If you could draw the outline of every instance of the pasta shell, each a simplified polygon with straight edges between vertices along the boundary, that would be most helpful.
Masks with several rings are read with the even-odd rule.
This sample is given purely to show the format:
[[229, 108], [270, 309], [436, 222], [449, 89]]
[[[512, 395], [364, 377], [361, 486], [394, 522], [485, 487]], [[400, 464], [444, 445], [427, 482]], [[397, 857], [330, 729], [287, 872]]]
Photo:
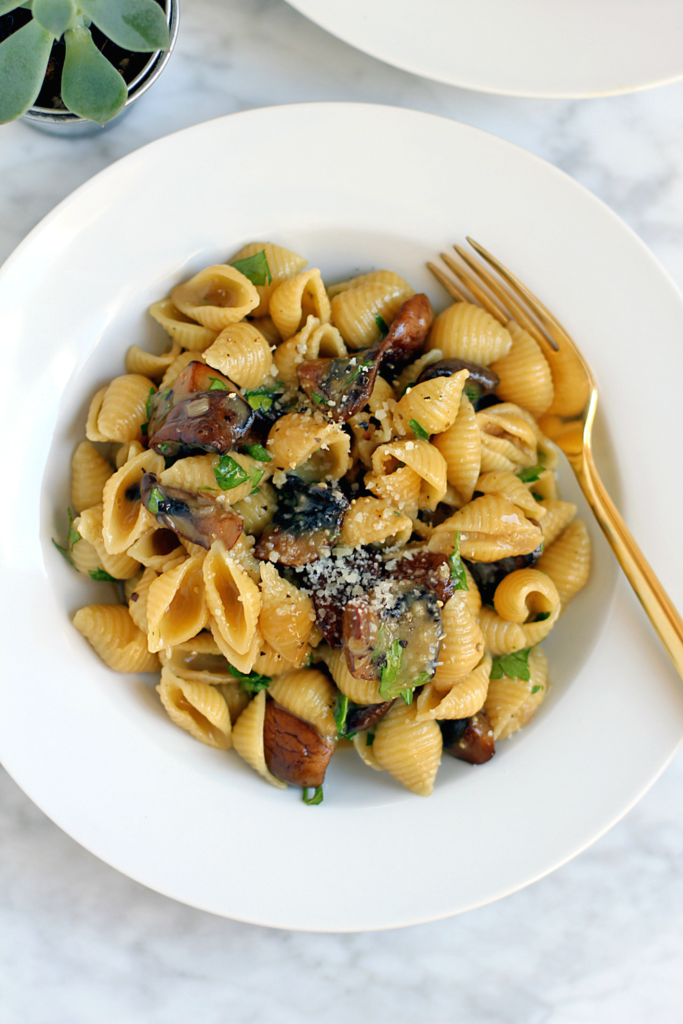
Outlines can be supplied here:
[[317, 317], [309, 316], [304, 327], [296, 334], [285, 342], [278, 346], [274, 354], [274, 360], [280, 379], [290, 387], [297, 388], [299, 384], [297, 372], [297, 367], [305, 362], [320, 358], [338, 358], [349, 354], [339, 331], [330, 323], [322, 324]]
[[331, 303], [332, 321], [339, 330], [348, 347], [352, 350], [370, 347], [378, 342], [383, 334], [377, 320], [384, 321], [389, 327], [406, 300], [416, 293], [402, 278], [390, 272], [381, 271], [373, 274], [362, 276], [335, 288]]
[[[140, 570], [140, 563], [126, 553], [110, 554], [106, 549], [103, 539], [103, 505], [96, 505], [89, 509], [84, 510], [82, 514], [74, 523], [74, 527], [97, 551], [99, 567], [116, 579], [127, 579], [135, 575]], [[77, 552], [80, 546], [80, 542], [75, 545], [73, 551]], [[75, 560], [79, 558], [78, 553]]]
[[336, 697], [335, 687], [323, 673], [315, 669], [298, 669], [277, 676], [271, 683], [268, 691], [273, 700], [293, 714], [315, 726], [319, 733], [329, 741], [335, 741], [337, 734], [337, 727], [334, 716]]
[[494, 607], [499, 616], [504, 619], [522, 624], [526, 622], [529, 617], [542, 613], [549, 617], [558, 607], [560, 600], [556, 587], [551, 578], [545, 573], [533, 568], [526, 568], [511, 572], [503, 578], [496, 589], [494, 597]]
[[154, 381], [160, 380], [168, 368], [181, 352], [181, 345], [176, 341], [172, 348], [167, 352], [161, 355], [154, 355], [143, 350], [136, 345], [131, 346], [127, 351], [125, 363], [127, 372], [131, 374], [137, 374], [142, 375]]
[[142, 536], [128, 549], [128, 553], [143, 565], [154, 570], [159, 573], [167, 572], [186, 559], [187, 553], [178, 536], [172, 530], [161, 527], [157, 527]]
[[144, 451], [127, 462], [105, 484], [103, 495], [103, 523], [102, 534], [105, 547], [110, 554], [119, 554], [124, 552], [144, 534], [158, 525], [155, 518], [142, 503], [140, 495], [139, 484], [146, 473], [160, 474], [164, 468], [164, 458], [153, 451]]
[[453, 552], [456, 531], [460, 533], [460, 551], [463, 556], [478, 561], [493, 561], [504, 557], [532, 553], [540, 544], [543, 538], [539, 527], [527, 519], [524, 512], [503, 496], [488, 494], [474, 500], [462, 508], [447, 520], [436, 527], [428, 543], [429, 550], [447, 553]]
[[284, 281], [295, 276], [303, 270], [308, 261], [297, 254], [283, 247], [269, 243], [254, 242], [248, 244], [232, 257], [228, 263], [232, 264], [264, 252], [270, 274], [272, 280], [268, 283], [255, 286], [260, 298], [259, 305], [253, 310], [251, 315], [255, 317], [264, 317], [268, 314], [270, 297], [275, 289]]
[[398, 403], [394, 411], [394, 424], [398, 434], [412, 436], [413, 432], [412, 423], [418, 423], [429, 435], [442, 433], [455, 423], [460, 407], [461, 396], [469, 371], [463, 370], [450, 376], [444, 377], [436, 377], [418, 384], [408, 390]]
[[459, 505], [465, 504], [471, 500], [480, 471], [481, 461], [481, 434], [474, 409], [467, 396], [462, 394], [457, 417], [453, 425], [444, 431], [435, 435], [431, 440], [446, 462], [447, 480], [456, 490]]
[[210, 746], [225, 750], [231, 746], [231, 724], [229, 710], [221, 693], [214, 687], [203, 683], [193, 682], [177, 677], [169, 668], [163, 667], [161, 674], [161, 683], [156, 687], [163, 705], [174, 724], [188, 732], [196, 739]]
[[[156, 390], [150, 379], [138, 374], [127, 374], [114, 379], [106, 389], [96, 416], [96, 426], [94, 430], [86, 428], [86, 436], [91, 440], [97, 441], [108, 440], [123, 442], [140, 439], [142, 435], [141, 428], [146, 419], [146, 406], [150, 393]], [[91, 406], [88, 422], [90, 427], [93, 409], [101, 392], [98, 392]]]
[[279, 576], [278, 572], [272, 564], [263, 562], [261, 566], [261, 590], [262, 604], [259, 623], [264, 639], [273, 649], [294, 666], [300, 666], [306, 654], [306, 648], [315, 619], [315, 614], [312, 600], [295, 586]]
[[149, 629], [147, 617], [147, 603], [150, 585], [158, 578], [158, 573], [152, 569], [148, 568], [145, 571], [128, 598], [128, 605], [129, 613], [136, 625], [143, 633], [147, 634]]
[[360, 705], [366, 705], [384, 702], [384, 698], [379, 692], [379, 680], [358, 679], [351, 674], [348, 668], [344, 650], [324, 647], [319, 649], [319, 655], [326, 665], [338, 689], [353, 702]]
[[481, 710], [486, 699], [492, 663], [491, 655], [486, 654], [480, 663], [462, 680], [454, 684], [452, 688], [445, 693], [437, 689], [432, 682], [427, 684], [417, 698], [417, 711], [416, 718], [417, 722], [431, 719], [446, 720], [469, 718]]
[[394, 471], [400, 461], [412, 469], [423, 481], [418, 501], [419, 507], [434, 510], [446, 493], [447, 484], [446, 473], [447, 469], [445, 460], [440, 452], [427, 441], [418, 439], [397, 441], [379, 446], [372, 454], [372, 466], [375, 476], [386, 476]]
[[150, 315], [167, 331], [175, 344], [194, 353], [202, 352], [211, 345], [215, 338], [217, 332], [199, 324], [183, 314], [174, 304], [171, 299], [165, 299], [153, 304], [149, 310]]
[[83, 440], [77, 447], [72, 458], [71, 469], [72, 474], [71, 501], [78, 513], [101, 502], [104, 485], [113, 474], [113, 470], [111, 466], [91, 443]]
[[512, 338], [512, 347], [506, 355], [491, 364], [491, 368], [501, 379], [496, 391], [497, 397], [524, 407], [536, 418], [549, 408], [553, 401], [554, 391], [550, 367], [538, 344], [531, 335], [514, 321], [507, 323], [507, 329]]
[[478, 306], [465, 302], [457, 302], [435, 318], [428, 338], [427, 349], [441, 349], [444, 358], [460, 358], [485, 366], [507, 355], [512, 346], [512, 339], [509, 332], [494, 317]]
[[203, 353], [188, 351], [184, 351], [171, 363], [164, 375], [159, 386], [159, 390], [164, 390], [170, 387], [179, 375], [191, 362], [195, 361], [204, 362]]
[[444, 632], [437, 668], [432, 681], [433, 687], [440, 693], [448, 690], [456, 683], [464, 679], [480, 662], [484, 654], [484, 637], [481, 629], [471, 612], [462, 591], [456, 591], [442, 609], [442, 616]]
[[[505, 497], [527, 513], [530, 517], [540, 522], [546, 515], [546, 507], [536, 502], [529, 490], [516, 474], [503, 471], [483, 473], [476, 482], [476, 490], [486, 494], [497, 494]], [[545, 530], [542, 524], [541, 531]]]
[[247, 706], [235, 723], [232, 732], [233, 747], [240, 757], [272, 785], [280, 789], [287, 789], [287, 784], [274, 776], [268, 770], [265, 759], [264, 738], [263, 739], [266, 700], [266, 694], [265, 690], [258, 693]]
[[237, 323], [225, 327], [204, 354], [205, 363], [217, 369], [242, 388], [255, 388], [270, 377], [273, 360], [269, 344], [257, 328], [249, 323]]
[[74, 626], [89, 642], [105, 663], [116, 672], [127, 673], [143, 673], [157, 671], [159, 664], [156, 654], [148, 652], [146, 636], [134, 623], [126, 607], [119, 605], [91, 605], [78, 610], [73, 620]]
[[541, 524], [541, 529], [543, 534], [544, 550], [548, 549], [557, 539], [577, 513], [577, 506], [573, 503], [556, 500], [542, 501], [542, 507], [546, 513]]
[[495, 740], [507, 738], [529, 721], [547, 694], [547, 660], [543, 651], [536, 646], [530, 653], [528, 661], [530, 672], [530, 680], [502, 678], [490, 681], [488, 693], [484, 709], [492, 728]]
[[436, 722], [431, 720], [418, 722], [416, 706], [407, 706], [400, 700], [395, 702], [378, 724], [372, 750], [380, 765], [411, 791], [423, 796], [431, 794], [441, 758], [442, 748], [441, 732]]
[[306, 464], [312, 479], [338, 479], [345, 474], [350, 465], [349, 449], [351, 441], [340, 424], [322, 423], [312, 416], [298, 413], [290, 413], [278, 419], [271, 429], [267, 441], [267, 448], [271, 455], [273, 467], [282, 470], [293, 470]]
[[285, 281], [276, 288], [270, 298], [269, 313], [281, 336], [285, 341], [297, 333], [306, 322], [309, 316], [314, 316], [324, 324], [330, 321], [330, 304], [318, 269], [312, 268]]
[[249, 650], [257, 630], [261, 601], [259, 589], [255, 583], [230, 555], [222, 541], [215, 541], [204, 561], [203, 572], [206, 591], [206, 601], [216, 626], [226, 642], [240, 654], [246, 654]]
[[260, 629], [256, 631], [248, 651], [244, 655], [238, 652], [227, 643], [214, 621], [210, 618], [208, 625], [212, 636], [218, 648], [229, 664], [233, 666], [241, 672], [248, 674], [253, 669], [263, 645], [263, 639]]
[[350, 507], [345, 516], [339, 542], [340, 547], [354, 548], [374, 543], [384, 543], [389, 545], [406, 544], [412, 533], [412, 521], [384, 500], [373, 497], [363, 497], [352, 500]]
[[258, 306], [260, 299], [255, 287], [246, 277], [233, 267], [226, 265], [214, 265], [201, 271], [188, 281], [175, 287], [171, 294], [171, 300], [182, 313], [213, 331], [220, 331], [230, 324], [237, 323]]
[[558, 539], [545, 549], [537, 564], [538, 569], [549, 576], [556, 586], [563, 608], [585, 585], [590, 575], [590, 538], [585, 524], [577, 518], [567, 526]]
[[206, 603], [202, 570], [203, 556], [194, 556], [159, 577], [150, 585], [147, 604], [147, 613], [149, 628], [148, 641], [149, 649], [155, 652], [190, 639], [207, 625], [209, 618], [209, 610]]

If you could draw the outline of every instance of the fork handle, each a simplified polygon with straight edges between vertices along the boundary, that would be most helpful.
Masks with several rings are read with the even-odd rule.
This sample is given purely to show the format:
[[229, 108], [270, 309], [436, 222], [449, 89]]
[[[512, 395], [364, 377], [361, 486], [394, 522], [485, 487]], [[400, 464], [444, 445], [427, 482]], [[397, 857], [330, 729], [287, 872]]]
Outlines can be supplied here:
[[617, 510], [602, 482], [595, 466], [590, 448], [584, 448], [582, 464], [573, 466], [583, 492], [618, 561], [656, 631], [679, 675], [683, 680], [683, 621]]

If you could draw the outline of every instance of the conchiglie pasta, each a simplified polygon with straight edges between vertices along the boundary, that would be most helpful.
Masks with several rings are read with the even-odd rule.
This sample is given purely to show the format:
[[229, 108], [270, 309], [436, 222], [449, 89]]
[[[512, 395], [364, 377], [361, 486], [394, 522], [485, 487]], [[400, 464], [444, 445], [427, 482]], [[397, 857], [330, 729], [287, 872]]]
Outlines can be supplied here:
[[243, 529], [245, 533], [255, 537], [259, 537], [272, 520], [277, 507], [277, 493], [269, 483], [264, 482], [259, 487], [257, 491], [249, 494], [239, 501], [231, 503], [233, 508], [243, 519]]
[[164, 375], [159, 386], [159, 390], [163, 390], [170, 387], [182, 371], [188, 366], [190, 362], [196, 361], [203, 362], [203, 353], [189, 351], [185, 351], [180, 353], [169, 366]]
[[213, 685], [235, 684], [236, 680], [229, 670], [229, 664], [210, 633], [202, 632], [192, 638], [167, 650], [160, 651], [159, 656], [162, 666], [168, 667], [176, 676], [192, 682], [201, 682]]
[[312, 268], [289, 279], [280, 284], [271, 295], [269, 307], [270, 315], [281, 336], [285, 341], [297, 333], [305, 323], [309, 316], [314, 316], [324, 323], [330, 322], [330, 303], [319, 270]]
[[127, 351], [125, 363], [127, 372], [131, 374], [140, 374], [154, 381], [160, 380], [181, 351], [181, 346], [177, 341], [169, 351], [161, 355], [156, 355], [145, 351], [136, 345], [131, 346]]
[[263, 253], [267, 262], [271, 280], [261, 285], [255, 285], [260, 298], [259, 305], [252, 310], [251, 315], [255, 317], [263, 317], [268, 314], [270, 298], [274, 290], [284, 281], [295, 276], [303, 270], [308, 261], [303, 257], [283, 247], [270, 243], [253, 242], [246, 245], [228, 261], [233, 265], [238, 262]]
[[546, 573], [533, 568], [526, 568], [511, 572], [499, 583], [494, 595], [494, 606], [497, 613], [501, 618], [521, 624], [539, 614], [549, 618], [561, 602], [553, 580]]
[[503, 404], [497, 406], [492, 406], [475, 414], [481, 433], [481, 473], [492, 471], [516, 471], [533, 466], [537, 460], [537, 439], [536, 434], [529, 422], [517, 413], [516, 407]]
[[541, 502], [541, 507], [546, 511], [541, 524], [545, 551], [551, 546], [573, 519], [578, 509], [575, 504], [558, 500], [550, 500]]
[[217, 369], [240, 387], [246, 389], [255, 388], [269, 378], [273, 360], [269, 344], [257, 328], [249, 323], [237, 323], [225, 327], [213, 343], [204, 353], [205, 362], [210, 366]]
[[520, 679], [511, 679], [504, 675], [500, 679], [491, 680], [484, 709], [492, 728], [495, 740], [506, 738], [528, 722], [547, 693], [547, 660], [543, 651], [537, 647], [530, 651], [528, 661], [530, 678], [528, 681]]
[[418, 509], [423, 482], [421, 477], [409, 466], [403, 466], [395, 469], [385, 475], [369, 473], [365, 477], [365, 486], [377, 497], [385, 501], [409, 517], [413, 517]]
[[[103, 538], [103, 506], [100, 504], [84, 510], [81, 516], [72, 524], [79, 534], [96, 549], [99, 561], [99, 567], [116, 579], [125, 580], [135, 575], [140, 570], [140, 563], [127, 553], [111, 554], [106, 549]], [[75, 545], [75, 552], [79, 545]]]
[[480, 472], [481, 460], [481, 433], [474, 409], [467, 396], [463, 394], [460, 400], [459, 410], [455, 421], [448, 429], [432, 437], [431, 441], [444, 458], [446, 464], [447, 480], [456, 490], [459, 505], [465, 504], [470, 501]]
[[415, 384], [423, 370], [434, 363], [440, 361], [443, 357], [443, 353], [438, 349], [433, 349], [424, 353], [418, 358], [407, 365], [393, 382], [398, 395], [400, 398], [408, 387]]
[[468, 718], [480, 711], [484, 705], [488, 690], [492, 661], [491, 656], [487, 653], [478, 665], [463, 679], [455, 684], [447, 691], [440, 690], [431, 682], [427, 684], [417, 698], [417, 710], [416, 721], [433, 720], [450, 720]]
[[149, 588], [154, 581], [158, 577], [158, 573], [151, 568], [147, 568], [131, 593], [128, 600], [128, 607], [130, 615], [138, 628], [144, 633], [148, 634], [147, 607], [147, 603]]
[[576, 518], [544, 552], [537, 564], [539, 570], [546, 573], [554, 583], [564, 607], [588, 581], [590, 570], [590, 538], [585, 524]]
[[505, 497], [518, 507], [524, 510], [530, 518], [540, 521], [546, 516], [546, 508], [535, 500], [529, 490], [516, 474], [504, 471], [495, 471], [482, 474], [476, 482], [476, 490], [486, 494], [497, 494]]
[[339, 331], [331, 323], [321, 323], [317, 317], [309, 316], [304, 327], [296, 334], [277, 347], [273, 358], [278, 371], [279, 378], [292, 388], [298, 388], [297, 367], [305, 362], [320, 358], [338, 358], [349, 354]]
[[376, 477], [387, 476], [395, 470], [399, 463], [403, 463], [415, 472], [420, 478], [422, 482], [418, 503], [419, 507], [434, 510], [446, 493], [447, 484], [446, 473], [447, 469], [444, 456], [426, 440], [416, 439], [396, 441], [378, 446], [372, 454], [372, 469]]
[[453, 425], [459, 412], [461, 395], [470, 371], [462, 370], [452, 375], [436, 377], [411, 387], [397, 404], [393, 414], [396, 431], [401, 435], [413, 435], [412, 423], [416, 423], [429, 434], [439, 434]]
[[384, 500], [373, 497], [363, 497], [352, 501], [344, 519], [341, 535], [339, 541], [339, 546], [354, 548], [374, 543], [397, 544], [405, 544], [409, 539], [412, 532], [412, 521]]
[[125, 463], [134, 458], [145, 450], [144, 446], [137, 439], [121, 444], [116, 452], [115, 461], [116, 468], [120, 469]]
[[233, 267], [226, 265], [214, 265], [201, 271], [188, 281], [175, 287], [171, 294], [171, 300], [182, 313], [213, 331], [220, 331], [230, 324], [237, 323], [258, 306], [260, 299], [255, 287], [246, 277]]
[[114, 472], [111, 466], [95, 447], [89, 441], [83, 441], [77, 447], [72, 458], [71, 469], [72, 476], [71, 501], [78, 513], [101, 502], [104, 485]]
[[193, 556], [171, 570], [159, 576], [150, 586], [147, 604], [147, 613], [149, 629], [148, 640], [149, 649], [156, 652], [166, 647], [171, 647], [193, 637], [207, 625], [210, 615], [206, 602], [204, 582], [202, 571], [203, 556]]
[[486, 311], [475, 305], [465, 302], [457, 302], [435, 318], [427, 343], [427, 349], [441, 349], [444, 358], [459, 358], [485, 366], [507, 355], [512, 346], [512, 339], [508, 330]]
[[389, 327], [405, 301], [415, 294], [413, 289], [397, 275], [382, 271], [362, 276], [335, 288], [331, 303], [332, 321], [339, 330], [349, 349], [356, 350], [369, 347], [380, 340], [382, 333], [377, 321], [379, 317]]
[[263, 647], [264, 641], [259, 628], [256, 632], [247, 653], [241, 654], [235, 650], [224, 638], [215, 621], [211, 617], [207, 624], [216, 645], [229, 664], [233, 666], [239, 671], [246, 674], [251, 672]]
[[174, 531], [157, 525], [142, 536], [128, 549], [128, 553], [145, 567], [151, 568], [160, 573], [168, 571], [187, 558], [187, 553], [178, 536]]
[[552, 405], [554, 391], [550, 367], [538, 344], [531, 335], [514, 321], [510, 321], [507, 325], [513, 344], [507, 355], [493, 362], [490, 367], [501, 379], [496, 391], [497, 397], [522, 406], [537, 418]]
[[215, 540], [203, 563], [203, 572], [207, 605], [217, 627], [226, 642], [240, 654], [246, 654], [256, 634], [261, 606], [261, 598], [258, 586], [229, 554], [224, 544]]
[[379, 679], [358, 679], [351, 674], [347, 665], [344, 649], [320, 648], [319, 655], [327, 666], [337, 688], [353, 702], [360, 705], [369, 705], [383, 702], [384, 698], [379, 692]]
[[484, 656], [484, 638], [481, 630], [469, 607], [462, 591], [456, 591], [442, 609], [442, 616], [444, 632], [437, 668], [431, 684], [438, 693], [446, 692], [456, 683], [467, 677]]
[[216, 476], [216, 471], [219, 467], [221, 457], [212, 454], [198, 455], [179, 460], [158, 475], [162, 485], [178, 487], [193, 493], [206, 492], [213, 500], [223, 504], [233, 504], [242, 500], [252, 492], [256, 483], [260, 483], [264, 476], [270, 474], [270, 466], [242, 453], [231, 451], [228, 456], [246, 475], [245, 479], [226, 490], [222, 490]]
[[125, 463], [105, 484], [103, 495], [103, 529], [102, 534], [105, 547], [110, 554], [118, 554], [124, 552], [144, 534], [156, 527], [157, 523], [155, 518], [141, 502], [139, 484], [146, 472], [160, 474], [164, 468], [164, 458], [150, 450], [143, 452]]
[[477, 561], [488, 562], [511, 556], [532, 553], [540, 544], [543, 538], [539, 527], [526, 518], [523, 510], [501, 495], [486, 494], [466, 505], [447, 520], [436, 527], [428, 543], [429, 550], [445, 553], [452, 553], [454, 545], [455, 533], [460, 533], [460, 551], [464, 557]]
[[372, 750], [380, 765], [409, 790], [421, 796], [431, 795], [442, 752], [442, 738], [440, 728], [434, 720], [416, 721], [417, 707], [407, 706], [400, 700], [395, 702], [377, 726]]
[[349, 452], [350, 439], [339, 424], [321, 422], [312, 416], [298, 413], [290, 413], [278, 419], [269, 432], [266, 447], [272, 458], [273, 469], [292, 470], [305, 465], [313, 479], [338, 479], [345, 474], [350, 464]]
[[194, 353], [201, 353], [212, 344], [217, 334], [217, 330], [211, 330], [186, 316], [176, 307], [169, 298], [155, 303], [149, 309], [150, 315], [165, 329], [175, 344]]
[[164, 707], [174, 724], [188, 732], [196, 739], [210, 746], [225, 750], [231, 746], [231, 723], [228, 707], [222, 695], [212, 686], [179, 678], [169, 668], [163, 667], [161, 674], [161, 682], [156, 688]]
[[119, 605], [91, 605], [77, 611], [73, 620], [74, 625], [89, 642], [97, 653], [107, 665], [115, 671], [125, 673], [140, 673], [157, 671], [159, 664], [156, 654], [148, 652], [147, 637], [134, 623], [126, 607]]
[[126, 442], [141, 437], [141, 426], [146, 420], [146, 406], [150, 393], [156, 390], [150, 379], [138, 374], [127, 374], [114, 379], [106, 389], [98, 391], [91, 403], [86, 431], [86, 435], [90, 441], [101, 441], [108, 440]]
[[268, 770], [265, 758], [264, 735], [264, 727], [266, 703], [266, 692], [261, 690], [247, 706], [235, 723], [232, 730], [232, 740], [234, 749], [244, 761], [273, 786], [280, 789], [287, 789], [287, 784], [274, 776]]
[[300, 666], [306, 654], [307, 644], [315, 619], [313, 603], [309, 597], [296, 587], [280, 576], [274, 566], [269, 563], [261, 563], [261, 592], [262, 604], [259, 622], [260, 628], [264, 638], [271, 647], [294, 666]]
[[270, 697], [286, 710], [313, 725], [323, 737], [330, 741], [335, 741], [337, 733], [337, 727], [334, 716], [336, 693], [335, 688], [325, 674], [316, 669], [297, 669], [277, 676], [271, 683], [268, 692]]

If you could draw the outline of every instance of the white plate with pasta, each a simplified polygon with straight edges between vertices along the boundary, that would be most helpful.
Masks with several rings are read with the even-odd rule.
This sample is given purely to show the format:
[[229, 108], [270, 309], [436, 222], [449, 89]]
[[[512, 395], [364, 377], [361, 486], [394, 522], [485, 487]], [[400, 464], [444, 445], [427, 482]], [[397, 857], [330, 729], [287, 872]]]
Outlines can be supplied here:
[[[157, 891], [216, 913], [272, 926], [331, 931], [393, 927], [457, 913], [522, 887], [577, 853], [622, 815], [662, 770], [683, 736], [679, 686], [541, 423], [553, 400], [553, 380], [525, 332], [447, 298], [424, 265], [451, 242], [470, 233], [512, 266], [573, 332], [595, 371], [602, 397], [596, 444], [600, 466], [635, 533], [674, 598], [681, 596], [681, 441], [673, 420], [683, 369], [674, 341], [683, 327], [683, 304], [673, 285], [635, 236], [591, 195], [544, 162], [498, 139], [450, 121], [392, 108], [321, 104], [259, 110], [200, 125], [154, 143], [103, 172], [59, 206], [22, 244], [0, 275], [0, 320], [11, 366], [3, 416], [12, 485], [2, 513], [5, 651], [0, 755], [19, 784], [62, 828], [103, 859]], [[396, 136], [414, 140], [400, 167], [387, 168], [382, 154]], [[657, 403], [643, 389], [644, 358], [657, 364]], [[357, 142], [343, 161], [328, 159], [345, 137]], [[373, 890], [358, 896], [358, 878], [370, 874]]]
[[604, 0], [539, 0], [458, 0], [457, 4], [434, 0], [394, 0], [390, 5], [382, 0], [289, 0], [292, 6], [332, 34], [355, 47], [387, 63], [422, 76], [456, 86], [484, 92], [527, 97], [587, 97], [635, 91], [677, 80], [683, 76], [683, 52], [679, 43], [683, 33], [683, 8], [677, 0]]

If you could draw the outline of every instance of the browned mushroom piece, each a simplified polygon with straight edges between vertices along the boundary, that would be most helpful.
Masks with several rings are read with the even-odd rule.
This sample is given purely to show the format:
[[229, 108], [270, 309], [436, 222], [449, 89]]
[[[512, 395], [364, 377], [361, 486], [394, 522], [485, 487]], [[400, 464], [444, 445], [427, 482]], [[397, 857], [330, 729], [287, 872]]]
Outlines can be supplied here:
[[262, 560], [270, 560], [285, 566], [296, 567], [315, 561], [323, 554], [328, 554], [340, 535], [343, 519], [350, 504], [338, 487], [321, 483], [308, 483], [293, 474], [288, 474], [286, 482], [278, 491], [278, 508], [270, 525], [266, 528], [254, 550], [256, 557]]
[[254, 419], [254, 411], [241, 395], [236, 385], [218, 371], [198, 361], [193, 361], [179, 374], [171, 388], [158, 392], [151, 400], [152, 409], [148, 428], [149, 446], [163, 456], [174, 456], [197, 449], [221, 454], [231, 449], [247, 435]]
[[488, 718], [484, 712], [480, 711], [470, 718], [465, 719], [438, 721], [442, 732], [444, 749], [453, 756], [472, 764], [481, 764], [491, 759], [495, 752], [495, 743], [492, 730]]
[[440, 360], [430, 364], [423, 370], [417, 380], [417, 384], [441, 376], [450, 376], [464, 369], [469, 370], [469, 376], [465, 385], [465, 392], [471, 401], [475, 402], [482, 397], [494, 394], [500, 382], [499, 376], [491, 369], [469, 361], [453, 357]]
[[343, 643], [343, 617], [345, 608], [354, 596], [368, 592], [386, 575], [383, 560], [380, 553], [366, 548], [357, 548], [349, 555], [327, 557], [306, 565], [303, 570], [302, 586], [310, 593], [314, 603], [317, 624], [326, 642], [333, 648], [341, 648]]
[[344, 612], [344, 642], [347, 667], [355, 678], [380, 679], [380, 694], [387, 700], [392, 699], [404, 691], [425, 684], [435, 674], [443, 633], [443, 625], [436, 594], [423, 584], [410, 580], [387, 579], [378, 584], [369, 594], [350, 601]]
[[372, 392], [378, 372], [380, 346], [343, 358], [317, 359], [298, 365], [297, 372], [300, 386], [325, 415], [329, 419], [339, 422], [345, 421], [362, 409], [367, 402]]
[[347, 735], [366, 730], [375, 726], [387, 712], [395, 701], [391, 700], [382, 703], [364, 706], [360, 705], [352, 707], [348, 713], [345, 722], [344, 730]]
[[414, 295], [403, 304], [392, 322], [388, 333], [379, 346], [381, 350], [379, 363], [380, 373], [391, 381], [401, 369], [422, 351], [433, 320], [433, 311], [428, 297], [423, 292]]
[[268, 770], [276, 777], [288, 783], [305, 788], [316, 788], [322, 785], [327, 767], [335, 748], [334, 744], [323, 738], [313, 725], [286, 710], [271, 699], [267, 699], [264, 723], [264, 752]]
[[224, 508], [209, 498], [191, 493], [179, 488], [162, 485], [155, 473], [146, 473], [141, 480], [140, 487], [142, 502], [162, 526], [191, 542], [208, 549], [215, 540], [221, 540], [228, 549], [233, 548], [243, 530], [243, 518], [231, 508]]
[[454, 590], [454, 582], [451, 576], [451, 570], [447, 555], [435, 552], [406, 550], [402, 552], [401, 556], [387, 563], [387, 569], [395, 578], [416, 580], [433, 590], [439, 600], [444, 604], [452, 597]]

